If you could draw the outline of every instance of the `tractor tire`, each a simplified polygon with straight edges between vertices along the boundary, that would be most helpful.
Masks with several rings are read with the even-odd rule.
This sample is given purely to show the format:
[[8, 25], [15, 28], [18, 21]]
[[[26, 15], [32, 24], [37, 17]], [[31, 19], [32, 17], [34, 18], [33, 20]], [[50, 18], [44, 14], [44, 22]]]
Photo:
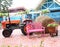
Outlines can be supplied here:
[[56, 36], [58, 36], [58, 30], [56, 30]]
[[23, 30], [25, 29], [21, 29], [21, 30], [23, 34], [23, 35], [27, 35], [27, 33]]
[[6, 37], [10, 37], [10, 36], [12, 32], [12, 30], [10, 29], [4, 29], [2, 33], [2, 34], [6, 39]]
[[50, 33], [50, 36], [53, 37], [54, 37], [53, 33]]
[[[26, 30], [26, 24], [21, 28], [21, 33], [22, 31], [23, 35], [27, 35]], [[33, 33], [30, 33], [31, 36]]]
[[57, 35], [53, 35], [53, 33], [50, 33], [50, 35], [51, 37], [58, 36], [58, 30], [56, 30], [55, 34]]
[[21, 32], [24, 34], [22, 35], [27, 35], [26, 31], [25, 33], [24, 27], [27, 25], [25, 24], [21, 24], [20, 26]]

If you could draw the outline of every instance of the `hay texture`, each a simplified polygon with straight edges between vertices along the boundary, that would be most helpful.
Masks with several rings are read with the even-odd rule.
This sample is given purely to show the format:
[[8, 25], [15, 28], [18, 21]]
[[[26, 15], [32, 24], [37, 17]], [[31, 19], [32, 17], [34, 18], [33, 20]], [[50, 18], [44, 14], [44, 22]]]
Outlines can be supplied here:
[[38, 16], [35, 20], [35, 22], [41, 22], [42, 24], [45, 28], [45, 32], [48, 33], [49, 33], [48, 28], [47, 30], [47, 25], [52, 22], [54, 22], [56, 21], [48, 16]]

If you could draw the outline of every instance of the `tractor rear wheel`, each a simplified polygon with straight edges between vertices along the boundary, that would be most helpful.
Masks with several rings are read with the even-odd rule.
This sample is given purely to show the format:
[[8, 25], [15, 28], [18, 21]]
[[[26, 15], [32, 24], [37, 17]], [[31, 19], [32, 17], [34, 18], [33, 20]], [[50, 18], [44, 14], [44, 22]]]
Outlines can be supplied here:
[[12, 32], [12, 30], [10, 29], [4, 29], [2, 33], [5, 38], [7, 37], [11, 37], [10, 36]]

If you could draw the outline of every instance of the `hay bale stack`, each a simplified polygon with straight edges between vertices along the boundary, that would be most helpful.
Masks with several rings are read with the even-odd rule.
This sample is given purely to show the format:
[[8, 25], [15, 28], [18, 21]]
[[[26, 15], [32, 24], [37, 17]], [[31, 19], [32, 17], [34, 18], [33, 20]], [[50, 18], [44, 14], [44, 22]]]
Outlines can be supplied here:
[[48, 33], [49, 33], [48, 28], [47, 30], [47, 25], [52, 22], [54, 22], [56, 21], [48, 16], [38, 16], [35, 20], [35, 22], [41, 22], [42, 24], [45, 28], [45, 32]]

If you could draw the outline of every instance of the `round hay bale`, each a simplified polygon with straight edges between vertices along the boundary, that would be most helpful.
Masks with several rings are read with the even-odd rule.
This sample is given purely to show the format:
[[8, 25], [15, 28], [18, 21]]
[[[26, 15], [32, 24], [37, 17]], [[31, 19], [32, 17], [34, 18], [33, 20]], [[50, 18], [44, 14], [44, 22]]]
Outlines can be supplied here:
[[45, 32], [48, 33], [49, 33], [48, 28], [47, 30], [47, 25], [52, 22], [54, 22], [56, 21], [48, 16], [38, 16], [35, 20], [35, 22], [41, 22], [42, 24], [45, 28]]

